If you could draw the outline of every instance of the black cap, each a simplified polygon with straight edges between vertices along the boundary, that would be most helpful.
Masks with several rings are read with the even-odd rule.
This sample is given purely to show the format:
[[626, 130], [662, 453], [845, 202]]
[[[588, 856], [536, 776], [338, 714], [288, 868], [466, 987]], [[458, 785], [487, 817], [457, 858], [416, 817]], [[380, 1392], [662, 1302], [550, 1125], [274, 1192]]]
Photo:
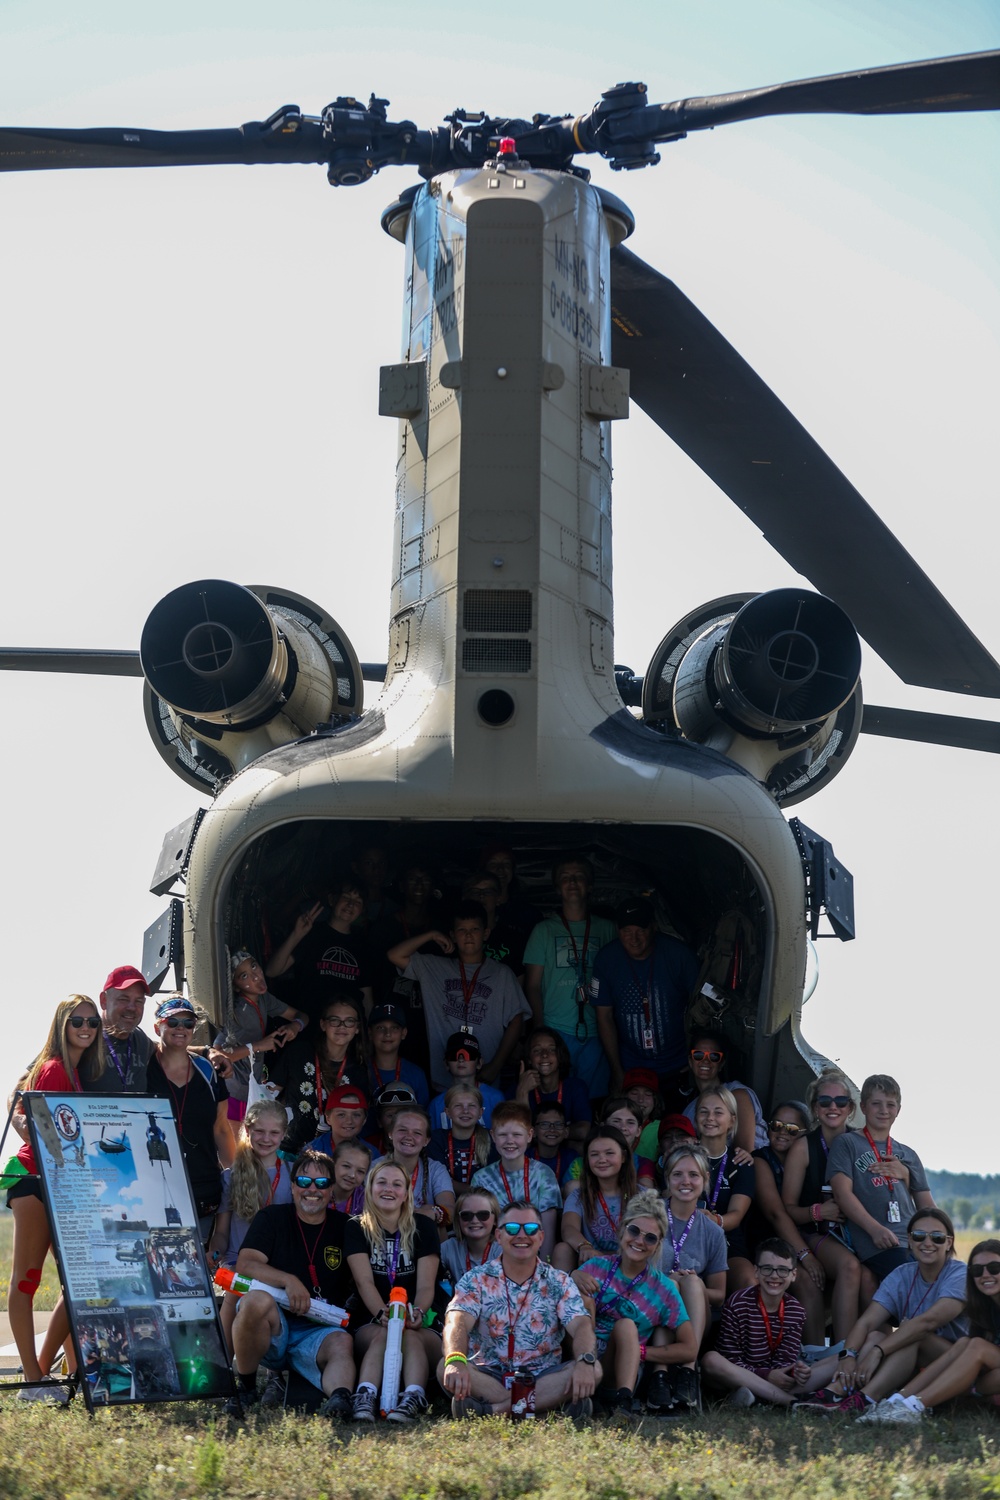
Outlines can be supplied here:
[[650, 901], [643, 897], [629, 897], [620, 903], [616, 909], [615, 916], [616, 925], [619, 929], [626, 926], [635, 926], [646, 928], [653, 926], [655, 921], [653, 907]]
[[480, 1059], [482, 1055], [479, 1043], [474, 1034], [460, 1031], [449, 1036], [445, 1050], [445, 1061], [457, 1060], [462, 1057], [469, 1059]]
[[390, 1002], [374, 1006], [368, 1018], [368, 1028], [382, 1021], [389, 1021], [406, 1028], [408, 1024], [407, 1012], [404, 1006]]

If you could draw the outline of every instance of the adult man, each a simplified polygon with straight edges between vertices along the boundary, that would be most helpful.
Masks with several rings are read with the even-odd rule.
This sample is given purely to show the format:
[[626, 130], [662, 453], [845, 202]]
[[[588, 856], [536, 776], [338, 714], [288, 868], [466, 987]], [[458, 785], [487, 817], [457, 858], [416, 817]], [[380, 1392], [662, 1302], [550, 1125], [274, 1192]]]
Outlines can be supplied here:
[[593, 883], [593, 868], [587, 858], [563, 857], [554, 867], [553, 880], [561, 899], [560, 912], [535, 925], [525, 949], [525, 988], [536, 1026], [543, 1024], [559, 1032], [570, 1051], [573, 1073], [586, 1081], [592, 1100], [607, 1094], [609, 1066], [597, 1033], [596, 1010], [589, 1004], [589, 989], [597, 953], [617, 935], [611, 920], [589, 914], [589, 892]]
[[[438, 1380], [452, 1399], [452, 1416], [469, 1417], [508, 1413], [512, 1404], [508, 1376], [514, 1369], [527, 1369], [535, 1378], [535, 1409], [542, 1412], [560, 1405], [575, 1419], [592, 1415], [592, 1396], [602, 1374], [596, 1358], [594, 1328], [577, 1287], [568, 1276], [538, 1259], [543, 1237], [540, 1212], [529, 1202], [518, 1201], [504, 1210], [496, 1232], [502, 1255], [474, 1268], [461, 1277], [447, 1311]], [[566, 1332], [572, 1337], [573, 1361], [561, 1362], [561, 1343]], [[470, 1336], [474, 1331], [476, 1353], [469, 1359]]]
[[232, 1330], [238, 1393], [227, 1405], [228, 1414], [238, 1417], [257, 1403], [256, 1379], [259, 1364], [276, 1371], [288, 1366], [327, 1395], [321, 1415], [350, 1418], [355, 1370], [350, 1333], [304, 1317], [314, 1297], [342, 1307], [353, 1285], [342, 1253], [347, 1216], [330, 1207], [334, 1190], [332, 1158], [321, 1153], [304, 1150], [291, 1166], [292, 1203], [266, 1207], [253, 1218], [237, 1259], [236, 1272], [285, 1291], [290, 1304], [287, 1312], [265, 1291], [252, 1290], [240, 1298]]
[[[459, 1030], [472, 1033], [478, 1040], [484, 1064], [480, 1075], [485, 1082], [493, 1083], [518, 1042], [524, 1018], [532, 1013], [511, 970], [486, 956], [487, 913], [478, 902], [467, 901], [456, 906], [450, 936], [436, 930], [420, 932], [388, 949], [387, 958], [406, 978], [419, 981], [428, 1033], [432, 1083], [437, 1090], [447, 1089], [453, 1081], [445, 1065], [445, 1051], [449, 1037]], [[418, 951], [428, 942], [435, 942], [445, 956], [424, 955]]]
[[99, 997], [102, 1014], [104, 1041], [108, 1061], [104, 1072], [88, 1086], [89, 1091], [104, 1095], [126, 1093], [146, 1093], [146, 1067], [156, 1047], [155, 1042], [141, 1030], [145, 1002], [149, 989], [141, 972], [133, 966], [124, 965], [114, 968], [108, 976]]
[[623, 900], [614, 914], [618, 937], [597, 954], [589, 994], [596, 1013], [598, 1035], [610, 1068], [612, 1094], [621, 1092], [623, 1073], [640, 1067], [673, 1078], [686, 1064], [684, 1020], [686, 1006], [697, 980], [699, 967], [696, 955], [685, 944], [656, 930], [652, 904], [642, 896]]

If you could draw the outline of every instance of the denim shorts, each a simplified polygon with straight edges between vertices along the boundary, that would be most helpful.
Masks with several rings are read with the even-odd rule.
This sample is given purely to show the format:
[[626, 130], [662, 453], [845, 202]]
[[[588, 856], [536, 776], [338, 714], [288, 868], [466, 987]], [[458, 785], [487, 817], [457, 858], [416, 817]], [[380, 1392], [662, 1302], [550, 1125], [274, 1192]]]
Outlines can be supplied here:
[[[276, 1307], [280, 1325], [278, 1334], [273, 1338], [261, 1362], [268, 1369], [292, 1369], [317, 1388], [321, 1388], [321, 1374], [317, 1362], [317, 1356], [323, 1343], [330, 1335], [341, 1331], [292, 1314], [288, 1315], [283, 1308]], [[241, 1298], [237, 1311], [238, 1316], [242, 1302]]]

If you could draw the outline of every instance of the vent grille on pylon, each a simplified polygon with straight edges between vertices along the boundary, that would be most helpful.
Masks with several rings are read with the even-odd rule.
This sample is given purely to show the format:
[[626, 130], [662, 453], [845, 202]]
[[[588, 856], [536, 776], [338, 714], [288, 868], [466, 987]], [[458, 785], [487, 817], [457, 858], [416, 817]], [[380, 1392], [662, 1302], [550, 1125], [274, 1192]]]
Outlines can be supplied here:
[[514, 638], [474, 638], [463, 641], [462, 666], [464, 670], [474, 672], [512, 672], [525, 673], [531, 671], [531, 644], [529, 640]]
[[531, 628], [531, 610], [532, 596], [530, 590], [511, 590], [467, 589], [463, 598], [463, 628], [468, 631], [487, 634], [528, 632]]

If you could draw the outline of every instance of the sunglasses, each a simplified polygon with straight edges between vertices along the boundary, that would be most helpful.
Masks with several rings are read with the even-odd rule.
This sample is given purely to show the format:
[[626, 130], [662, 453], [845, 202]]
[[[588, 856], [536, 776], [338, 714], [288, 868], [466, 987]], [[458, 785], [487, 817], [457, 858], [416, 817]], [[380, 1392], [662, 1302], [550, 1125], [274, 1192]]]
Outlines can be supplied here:
[[798, 1136], [806, 1133], [805, 1127], [791, 1123], [774, 1120], [768, 1123], [768, 1127], [769, 1131], [790, 1136], [794, 1138]]
[[319, 1176], [313, 1177], [306, 1174], [298, 1174], [293, 1179], [294, 1185], [302, 1189], [307, 1189], [311, 1187], [322, 1190], [329, 1188], [333, 1185], [333, 1178], [328, 1176]]
[[978, 1263], [970, 1265], [969, 1269], [974, 1279], [978, 1280], [985, 1275], [992, 1277], [1000, 1276], [1000, 1261], [993, 1261], [985, 1263]]
[[522, 1234], [533, 1236], [541, 1231], [542, 1227], [538, 1221], [530, 1221], [523, 1223], [508, 1221], [497, 1226], [512, 1238]]
[[100, 1025], [100, 1020], [96, 1017], [88, 1017], [72, 1016], [68, 1018], [70, 1027], [75, 1030], [79, 1030], [85, 1027], [96, 1030]]
[[175, 1017], [165, 1018], [165, 1025], [170, 1029], [174, 1029], [179, 1028], [187, 1030], [194, 1030], [197, 1023], [195, 1019], [190, 1017], [179, 1018]]
[[760, 1276], [770, 1279], [779, 1279], [784, 1280], [790, 1278], [794, 1273], [793, 1268], [787, 1268], [769, 1264], [767, 1265], [759, 1264], [756, 1268]]
[[909, 1235], [910, 1239], [916, 1243], [921, 1243], [925, 1240], [930, 1239], [932, 1243], [939, 1246], [945, 1244], [949, 1237], [945, 1231], [930, 1231], [910, 1230]]
[[481, 1222], [485, 1223], [492, 1215], [492, 1210], [488, 1209], [483, 1211], [477, 1211], [464, 1210], [459, 1212], [459, 1218], [462, 1223]]
[[723, 1052], [714, 1050], [692, 1049], [689, 1054], [691, 1059], [696, 1062], [701, 1062], [708, 1061], [714, 1063], [722, 1062], [725, 1054]]
[[833, 1107], [840, 1108], [844, 1108], [848, 1106], [852, 1103], [850, 1096], [842, 1095], [830, 1096], [832, 1095], [819, 1095], [816, 1100], [816, 1107], [827, 1108]]
[[636, 1240], [640, 1240], [647, 1246], [654, 1247], [660, 1242], [661, 1236], [653, 1233], [641, 1231], [631, 1223], [625, 1226], [626, 1235], [630, 1238]]

